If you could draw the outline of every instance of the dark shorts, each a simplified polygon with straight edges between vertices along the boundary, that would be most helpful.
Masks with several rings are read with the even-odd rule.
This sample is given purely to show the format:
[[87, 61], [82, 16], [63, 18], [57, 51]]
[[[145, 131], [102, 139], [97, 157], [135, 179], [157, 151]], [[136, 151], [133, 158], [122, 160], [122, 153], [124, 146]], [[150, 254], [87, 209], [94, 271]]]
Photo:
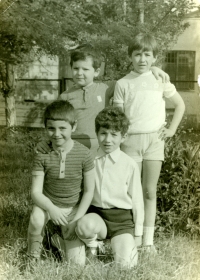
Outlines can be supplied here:
[[101, 208], [91, 205], [88, 210], [87, 213], [95, 213], [99, 215], [104, 221], [107, 227], [107, 234], [106, 238], [112, 238], [115, 236], [120, 235], [126, 233], [128, 233], [134, 236], [134, 227], [132, 210], [130, 209], [123, 209], [117, 208], [105, 209]]

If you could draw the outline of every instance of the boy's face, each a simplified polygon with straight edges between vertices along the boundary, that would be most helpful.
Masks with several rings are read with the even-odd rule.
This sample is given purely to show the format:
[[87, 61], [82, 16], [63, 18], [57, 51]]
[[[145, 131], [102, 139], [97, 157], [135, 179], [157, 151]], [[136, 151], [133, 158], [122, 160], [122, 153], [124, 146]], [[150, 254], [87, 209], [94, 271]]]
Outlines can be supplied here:
[[49, 138], [49, 139], [55, 147], [60, 148], [67, 148], [67, 145], [71, 139], [71, 135], [73, 131], [74, 132], [76, 128], [76, 125], [73, 126], [73, 129], [69, 122], [62, 120], [47, 120], [46, 127], [47, 134]]
[[156, 61], [156, 56], [155, 58], [152, 51], [148, 51], [136, 50], [132, 52], [131, 59], [134, 69], [134, 71], [141, 74], [149, 71], [153, 63]]
[[100, 72], [100, 70], [99, 68], [95, 70], [93, 66], [93, 62], [92, 58], [88, 57], [87, 56], [86, 60], [79, 60], [75, 62], [73, 62], [72, 67], [72, 74], [74, 82], [81, 87], [84, 87], [88, 85], [93, 82], [94, 78], [98, 76]]
[[109, 129], [105, 129], [107, 128], [100, 127], [100, 128], [97, 134], [97, 137], [99, 145], [103, 151], [107, 154], [111, 153], [112, 152], [117, 149], [120, 145], [120, 144], [124, 142], [126, 136], [122, 136], [121, 132], [120, 131], [116, 131]]

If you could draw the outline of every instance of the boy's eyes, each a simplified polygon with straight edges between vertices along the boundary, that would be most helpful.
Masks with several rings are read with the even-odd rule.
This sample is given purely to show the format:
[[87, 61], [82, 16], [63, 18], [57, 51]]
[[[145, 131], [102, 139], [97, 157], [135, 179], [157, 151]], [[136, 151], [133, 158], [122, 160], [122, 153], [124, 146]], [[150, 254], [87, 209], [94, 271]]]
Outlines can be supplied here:
[[[53, 127], [47, 127], [48, 130], [55, 130], [55, 128]], [[66, 130], [68, 128], [64, 127], [59, 127], [60, 130]]]
[[[79, 70], [79, 68], [77, 67], [73, 67], [73, 70]], [[90, 70], [87, 68], [82, 68], [82, 70], [86, 71]]]
[[[103, 135], [107, 135], [107, 133], [106, 132], [102, 132], [99, 134]], [[117, 136], [117, 134], [115, 133], [111, 133], [112, 136]]]
[[[147, 56], [151, 56], [151, 53], [146, 53], [145, 51], [144, 55]], [[143, 54], [141, 53], [136, 53], [135, 56], [141, 56]]]

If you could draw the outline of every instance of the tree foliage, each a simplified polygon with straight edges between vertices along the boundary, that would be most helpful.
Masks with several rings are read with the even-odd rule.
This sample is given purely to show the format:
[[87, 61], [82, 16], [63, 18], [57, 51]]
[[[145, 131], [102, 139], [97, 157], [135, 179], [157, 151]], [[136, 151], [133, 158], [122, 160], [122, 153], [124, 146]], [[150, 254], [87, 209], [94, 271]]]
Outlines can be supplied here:
[[[34, 48], [35, 55], [39, 55], [43, 54], [64, 56], [67, 55], [69, 49], [79, 44], [87, 42], [91, 43], [99, 50], [104, 53], [109, 66], [107, 74], [116, 79], [126, 67], [127, 63], [126, 47], [135, 33], [141, 31], [154, 34], [159, 42], [161, 54], [166, 49], [175, 41], [177, 37], [187, 26], [182, 20], [192, 7], [192, 2], [189, 0], [122, 0], [20, 0], [2, 0], [0, 3], [0, 60], [4, 62], [18, 63], [24, 60], [24, 55]], [[140, 23], [139, 18], [142, 2], [144, 13], [144, 23]]]

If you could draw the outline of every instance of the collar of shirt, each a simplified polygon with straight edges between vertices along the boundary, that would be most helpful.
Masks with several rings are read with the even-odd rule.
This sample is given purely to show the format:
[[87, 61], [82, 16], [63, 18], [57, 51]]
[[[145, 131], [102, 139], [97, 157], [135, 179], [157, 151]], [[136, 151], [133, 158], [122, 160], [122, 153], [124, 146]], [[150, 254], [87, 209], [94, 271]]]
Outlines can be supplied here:
[[101, 157], [106, 157], [106, 156], [111, 158], [114, 162], [117, 162], [120, 156], [121, 152], [120, 148], [118, 148], [112, 152], [108, 154], [106, 154], [100, 147], [95, 158], [96, 159], [103, 158]]
[[96, 83], [92, 82], [91, 83], [84, 87], [79, 86], [75, 84], [74, 85], [70, 90], [73, 89], [81, 89], [85, 91], [86, 90], [91, 87], [91, 86], [95, 84]]
[[88, 88], [94, 84], [94, 82], [91, 82], [91, 83], [84, 87], [82, 87], [83, 90], [87, 90]]
[[61, 157], [62, 160], [65, 159], [67, 154], [71, 151], [74, 145], [74, 141], [72, 140], [71, 146], [67, 149], [61, 148], [55, 148], [53, 144], [51, 146], [51, 152], [54, 152]]
[[150, 69], [149, 71], [141, 74], [134, 71], [131, 71], [130, 74], [131, 74], [135, 77], [139, 77], [140, 75], [140, 77], [143, 76], [148, 76], [152, 74], [152, 72]]

